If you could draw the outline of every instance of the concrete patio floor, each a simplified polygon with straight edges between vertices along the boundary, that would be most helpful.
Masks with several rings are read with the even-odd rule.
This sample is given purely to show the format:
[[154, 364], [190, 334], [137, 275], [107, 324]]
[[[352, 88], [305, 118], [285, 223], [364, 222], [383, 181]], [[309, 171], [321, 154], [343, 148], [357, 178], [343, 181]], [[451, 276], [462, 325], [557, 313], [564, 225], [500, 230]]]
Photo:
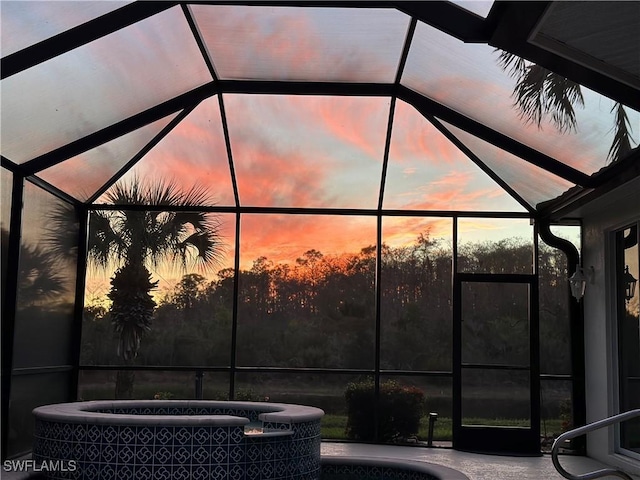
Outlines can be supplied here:
[[[514, 457], [487, 455], [462, 452], [446, 448], [427, 448], [329, 442], [322, 442], [321, 455], [371, 457], [401, 459], [427, 462], [450, 467], [463, 473], [473, 480], [559, 480], [565, 478], [556, 472], [549, 454], [538, 457]], [[580, 474], [607, 467], [601, 463], [587, 457], [564, 455], [560, 457], [561, 464], [569, 473]], [[604, 479], [619, 479], [619, 477], [607, 476]]]
[[[512, 457], [469, 453], [457, 451], [449, 448], [430, 448], [333, 442], [323, 442], [321, 448], [322, 455], [329, 456], [350, 456], [408, 460], [431, 463], [448, 467], [459, 471], [466, 475], [470, 480], [560, 480], [565, 478], [558, 474], [553, 466], [550, 455], [545, 455], [537, 457]], [[581, 456], [563, 455], [560, 462], [568, 472], [575, 474], [584, 474], [607, 466], [590, 458]], [[10, 480], [35, 480], [43, 477], [34, 474], [0, 471], [0, 478]], [[619, 477], [607, 476], [602, 478], [609, 480], [618, 479]], [[640, 480], [639, 476], [633, 476], [634, 479]]]

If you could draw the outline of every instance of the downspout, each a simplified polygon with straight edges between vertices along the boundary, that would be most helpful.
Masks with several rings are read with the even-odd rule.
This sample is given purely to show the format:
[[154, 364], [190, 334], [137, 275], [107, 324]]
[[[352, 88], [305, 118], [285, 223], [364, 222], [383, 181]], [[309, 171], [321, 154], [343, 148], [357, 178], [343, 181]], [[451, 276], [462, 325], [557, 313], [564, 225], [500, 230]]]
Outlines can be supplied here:
[[[585, 368], [584, 325], [584, 315], [583, 304], [572, 296], [567, 277], [566, 292], [568, 298], [570, 327], [571, 364], [573, 381], [572, 386], [573, 426], [577, 428], [586, 424], [586, 401]], [[567, 257], [568, 276], [572, 274], [580, 264], [580, 255], [575, 246], [567, 240], [556, 236], [551, 232], [549, 219], [539, 220], [539, 234], [543, 241], [548, 245], [562, 251]], [[582, 436], [572, 440], [572, 447], [579, 453], [583, 455], [586, 451], [586, 437]]]

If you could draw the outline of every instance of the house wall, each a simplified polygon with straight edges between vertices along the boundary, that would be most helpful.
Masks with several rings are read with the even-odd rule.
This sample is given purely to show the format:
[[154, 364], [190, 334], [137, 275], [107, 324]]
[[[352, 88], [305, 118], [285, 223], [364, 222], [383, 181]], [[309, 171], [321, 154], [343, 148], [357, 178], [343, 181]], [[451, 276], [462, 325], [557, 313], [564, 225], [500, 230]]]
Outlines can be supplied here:
[[[599, 199], [578, 212], [583, 219], [583, 268], [594, 266], [593, 280], [587, 286], [584, 299], [586, 370], [586, 394], [587, 422], [592, 422], [618, 413], [617, 346], [616, 311], [614, 297], [615, 276], [613, 256], [614, 254], [612, 232], [640, 218], [640, 179], [637, 179]], [[597, 430], [587, 436], [587, 449], [588, 455], [605, 463], [619, 467], [630, 473], [640, 474], [640, 459], [636, 459], [616, 453], [616, 436], [614, 428]]]

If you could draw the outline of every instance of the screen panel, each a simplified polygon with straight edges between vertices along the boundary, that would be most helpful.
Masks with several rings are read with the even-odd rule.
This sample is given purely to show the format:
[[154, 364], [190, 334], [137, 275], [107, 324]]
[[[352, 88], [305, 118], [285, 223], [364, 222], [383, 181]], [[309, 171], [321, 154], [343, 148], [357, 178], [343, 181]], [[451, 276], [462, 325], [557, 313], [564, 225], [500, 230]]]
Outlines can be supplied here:
[[511, 219], [461, 218], [458, 223], [458, 272], [472, 273], [519, 274], [533, 274], [534, 262], [533, 228], [528, 219]]
[[2, 3], [1, 28], [2, 57], [6, 56], [72, 28], [123, 6], [131, 2], [109, 0], [111, 1], [59, 1], [55, 2], [39, 1], [28, 2], [18, 1], [10, 1]]
[[72, 364], [72, 330], [74, 319], [78, 230], [78, 222], [73, 207], [27, 181], [24, 191], [24, 207], [15, 322], [13, 368], [61, 365]]
[[[218, 96], [214, 96], [203, 101], [176, 126], [123, 176], [123, 182], [131, 182], [136, 178], [169, 180], [177, 184], [184, 191], [195, 185], [207, 192], [207, 198], [203, 199], [202, 205], [211, 206], [226, 206], [235, 205], [235, 200], [229, 162], [223, 130]], [[108, 202], [107, 195], [103, 195], [100, 201]]]
[[[418, 22], [401, 83], [406, 86], [462, 114], [589, 175], [606, 166], [612, 159], [609, 155], [621, 122], [622, 113], [615, 102], [603, 96], [517, 57], [508, 65], [501, 64], [501, 52], [486, 44], [466, 43], [422, 22]], [[531, 104], [535, 106], [537, 98], [540, 103], [554, 106], [571, 104], [570, 110], [575, 119], [574, 125], [566, 119], [571, 116], [553, 107], [538, 121], [527, 116], [525, 108], [518, 108], [519, 88], [525, 90], [540, 77], [544, 78], [542, 90], [530, 89], [534, 93], [530, 97]], [[632, 129], [640, 123], [640, 112], [625, 106], [623, 110]], [[547, 91], [563, 91], [558, 97], [546, 96]], [[525, 68], [512, 70], [514, 64], [522, 60]], [[559, 124], [553, 122], [556, 117], [563, 119]], [[526, 78], [527, 71], [534, 78]]]
[[379, 195], [390, 99], [381, 97], [278, 96], [272, 95], [225, 95], [224, 99], [241, 206], [291, 207], [376, 208]]
[[191, 5], [191, 10], [220, 79], [333, 81], [346, 82], [371, 82], [390, 83], [394, 81], [409, 22], [409, 17], [395, 9], [307, 8], [229, 5]]
[[33, 447], [34, 421], [32, 410], [39, 406], [66, 402], [72, 400], [69, 396], [72, 372], [57, 372], [42, 374], [12, 375], [11, 390], [11, 396], [8, 422], [6, 426], [8, 431], [7, 457], [11, 458], [29, 453]]
[[79, 200], [85, 202], [89, 199], [102, 187], [166, 126], [176, 115], [172, 115], [152, 123], [81, 154], [71, 158], [38, 173], [37, 176]]
[[375, 297], [375, 262], [376, 220], [372, 217], [289, 215], [242, 215], [240, 288], [238, 302], [238, 327], [237, 362], [242, 366], [312, 367], [333, 368], [372, 368], [374, 359]]
[[391, 369], [423, 371], [427, 370], [452, 371], [452, 286], [451, 281], [452, 249], [451, 238], [453, 222], [449, 219], [398, 217], [384, 217], [382, 233], [383, 245], [382, 253], [380, 315], [381, 319], [381, 369]]
[[188, 25], [179, 7], [174, 7], [2, 80], [3, 94], [1, 98], [3, 131], [2, 154], [20, 164], [143, 111], [212, 80]]
[[481, 211], [504, 211], [521, 212], [526, 210], [498, 184], [484, 172], [430, 122], [416, 110], [405, 102], [397, 101], [395, 109], [388, 164], [386, 174], [383, 206], [387, 209]]
[[[228, 366], [231, 361], [231, 335], [233, 304], [233, 274], [235, 235], [235, 215], [198, 212], [182, 212], [116, 210], [92, 212], [89, 231], [89, 259], [90, 267], [87, 272], [80, 365], [120, 365], [126, 362], [118, 352], [118, 336], [113, 324], [115, 302], [119, 310], [133, 303], [127, 292], [135, 292], [138, 296], [133, 301], [138, 303], [140, 298], [148, 298], [153, 304], [148, 312], [151, 316], [148, 328], [143, 331], [137, 355], [129, 361], [134, 365], [177, 366]], [[110, 255], [105, 265], [100, 265], [100, 253], [106, 246], [102, 238], [128, 240], [126, 246], [120, 245], [120, 255]], [[198, 257], [199, 249], [204, 243], [191, 244], [187, 240], [200, 233], [213, 242], [210, 261], [205, 264]], [[146, 270], [151, 286], [147, 289], [137, 276], [121, 268], [128, 261], [135, 265], [136, 272]], [[191, 222], [199, 223], [204, 218], [212, 229], [196, 231]], [[140, 254], [147, 259], [142, 265], [134, 261]], [[186, 247], [184, 262], [181, 253], [182, 246]], [[118, 251], [115, 245], [107, 242], [114, 251]], [[124, 320], [119, 326], [128, 325]]]

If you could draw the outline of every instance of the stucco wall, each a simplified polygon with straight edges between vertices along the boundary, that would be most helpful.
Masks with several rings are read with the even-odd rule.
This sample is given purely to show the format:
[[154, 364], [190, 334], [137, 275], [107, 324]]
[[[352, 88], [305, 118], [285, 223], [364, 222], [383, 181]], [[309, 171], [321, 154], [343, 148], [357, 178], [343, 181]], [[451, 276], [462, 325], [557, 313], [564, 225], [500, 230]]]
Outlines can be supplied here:
[[[588, 284], [584, 299], [585, 317], [586, 391], [587, 421], [591, 422], [619, 413], [617, 398], [617, 346], [615, 305], [613, 301], [614, 275], [612, 257], [613, 253], [611, 232], [640, 219], [640, 178], [612, 192], [578, 212], [583, 218], [583, 268], [594, 267], [593, 281]], [[588, 452], [590, 456], [609, 464], [618, 466], [631, 473], [640, 474], [640, 461], [615, 453], [615, 431], [611, 428], [599, 430], [588, 435]]]

